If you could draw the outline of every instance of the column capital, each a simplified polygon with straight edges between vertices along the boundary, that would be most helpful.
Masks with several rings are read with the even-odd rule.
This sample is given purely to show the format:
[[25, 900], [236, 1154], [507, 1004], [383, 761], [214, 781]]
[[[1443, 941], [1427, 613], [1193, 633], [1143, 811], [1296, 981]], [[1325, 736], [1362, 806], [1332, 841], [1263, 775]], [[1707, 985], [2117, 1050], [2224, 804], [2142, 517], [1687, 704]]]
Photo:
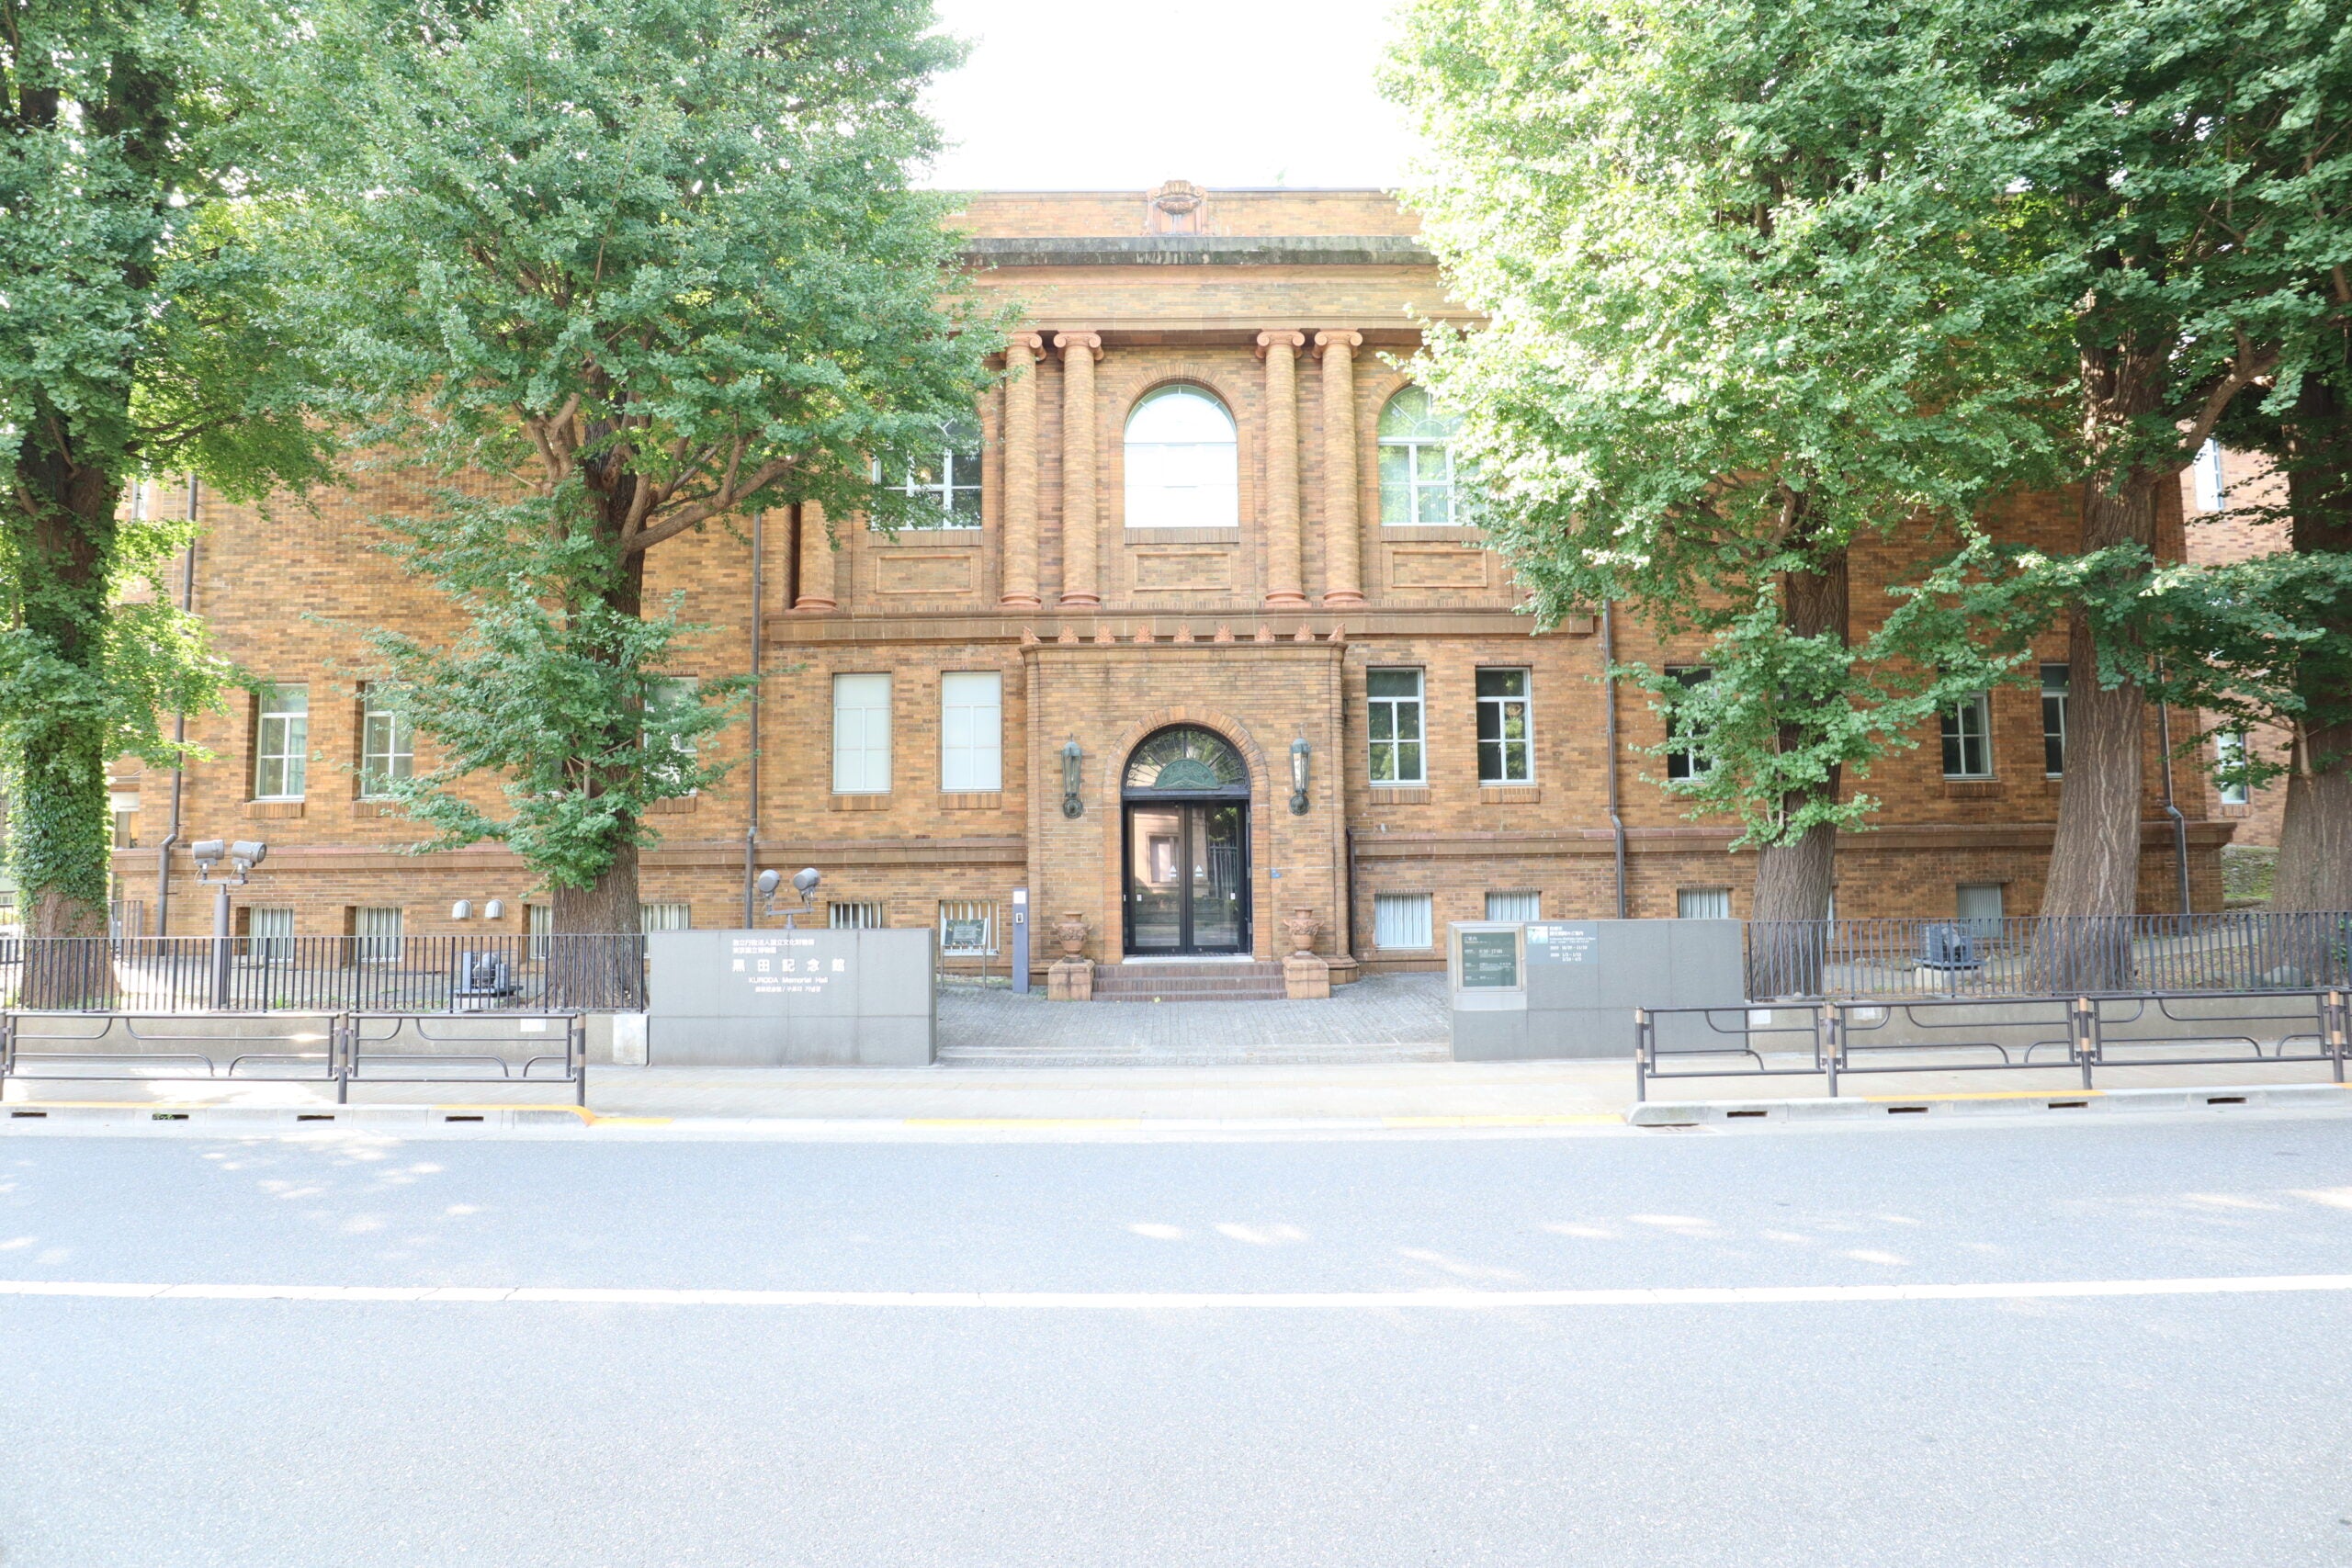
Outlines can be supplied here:
[[1062, 353], [1066, 359], [1075, 351], [1091, 359], [1099, 359], [1102, 355], [1102, 340], [1098, 333], [1088, 332], [1066, 332], [1056, 333], [1053, 345]]
[[1307, 339], [1303, 332], [1286, 329], [1272, 329], [1259, 333], [1256, 341], [1256, 353], [1260, 358], [1265, 357], [1270, 348], [1279, 344], [1295, 351], [1306, 345]]
[[1008, 350], [1016, 347], [1025, 348], [1032, 355], [1041, 354], [1044, 347], [1044, 339], [1041, 333], [1035, 332], [1015, 332], [1008, 334], [1006, 341]]
[[1363, 338], [1361, 333], [1352, 329], [1319, 330], [1315, 335], [1315, 344], [1319, 351], [1336, 346], [1351, 351], [1363, 344]]

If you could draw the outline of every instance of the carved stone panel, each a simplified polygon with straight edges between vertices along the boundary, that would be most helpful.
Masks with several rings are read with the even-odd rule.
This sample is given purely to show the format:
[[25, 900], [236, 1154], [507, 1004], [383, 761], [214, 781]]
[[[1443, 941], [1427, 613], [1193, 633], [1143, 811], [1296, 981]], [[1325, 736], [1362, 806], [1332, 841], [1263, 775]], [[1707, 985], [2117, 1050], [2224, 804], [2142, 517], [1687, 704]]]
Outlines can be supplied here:
[[1390, 586], [1398, 589], [1435, 589], [1456, 590], [1487, 588], [1490, 580], [1487, 551], [1435, 545], [1423, 547], [1402, 546], [1390, 548]]
[[1136, 591], [1227, 591], [1233, 583], [1233, 551], [1227, 549], [1137, 548], [1132, 555], [1133, 583]]
[[898, 549], [874, 553], [876, 593], [933, 595], [965, 593], [973, 591], [975, 553], [968, 550], [936, 550]]

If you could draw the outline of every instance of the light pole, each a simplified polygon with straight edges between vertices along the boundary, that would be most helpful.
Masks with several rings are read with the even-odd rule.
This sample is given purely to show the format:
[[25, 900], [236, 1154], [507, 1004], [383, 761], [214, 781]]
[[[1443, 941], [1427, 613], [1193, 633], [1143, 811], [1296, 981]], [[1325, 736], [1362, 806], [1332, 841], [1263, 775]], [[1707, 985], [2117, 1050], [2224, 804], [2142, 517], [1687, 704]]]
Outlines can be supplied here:
[[[198, 869], [199, 883], [211, 883], [215, 888], [211, 1007], [224, 1011], [232, 1005], [233, 934], [231, 887], [245, 886], [254, 868], [263, 862], [267, 849], [264, 841], [197, 840], [189, 849]], [[234, 874], [215, 879], [211, 874], [226, 859]]]
[[782, 880], [781, 874], [772, 869], [761, 873], [754, 886], [769, 915], [785, 914], [786, 931], [795, 930], [794, 920], [797, 914], [814, 911], [809, 896], [820, 883], [820, 874], [816, 868], [808, 867], [796, 874], [792, 879], [792, 886], [801, 900], [798, 905], [780, 911], [775, 905], [775, 897]]

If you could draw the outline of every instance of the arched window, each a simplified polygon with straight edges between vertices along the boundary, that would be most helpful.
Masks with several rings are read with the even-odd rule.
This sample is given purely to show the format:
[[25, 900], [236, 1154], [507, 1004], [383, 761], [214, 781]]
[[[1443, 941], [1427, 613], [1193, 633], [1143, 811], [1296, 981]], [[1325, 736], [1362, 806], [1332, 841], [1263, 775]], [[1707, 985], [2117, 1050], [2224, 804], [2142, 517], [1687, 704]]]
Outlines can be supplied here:
[[1476, 478], [1475, 467], [1456, 463], [1451, 449], [1459, 422], [1438, 409], [1425, 389], [1408, 385], [1391, 398], [1379, 418], [1378, 434], [1383, 525], [1451, 525], [1469, 521], [1458, 486]]
[[915, 500], [906, 525], [910, 528], [977, 529], [981, 526], [981, 433], [977, 423], [961, 420], [942, 427], [940, 450], [917, 460], [901, 473], [886, 478], [878, 461], [875, 464], [874, 480]]
[[1123, 794], [1129, 798], [1168, 795], [1247, 796], [1250, 790], [1247, 766], [1237, 750], [1220, 735], [1199, 726], [1179, 726], [1159, 731], [1138, 745], [1130, 756], [1123, 784]]
[[1224, 404], [1201, 387], [1177, 383], [1158, 389], [1138, 401], [1127, 421], [1125, 441], [1125, 522], [1128, 527], [1238, 526], [1238, 465], [1236, 426]]

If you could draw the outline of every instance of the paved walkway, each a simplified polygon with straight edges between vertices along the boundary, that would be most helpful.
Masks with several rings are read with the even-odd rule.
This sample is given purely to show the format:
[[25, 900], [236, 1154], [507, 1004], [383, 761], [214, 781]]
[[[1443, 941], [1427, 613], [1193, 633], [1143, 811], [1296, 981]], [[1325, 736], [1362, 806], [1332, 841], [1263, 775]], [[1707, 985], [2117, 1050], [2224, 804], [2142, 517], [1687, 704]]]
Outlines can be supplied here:
[[1371, 976], [1338, 988], [1329, 1000], [1047, 1003], [1041, 990], [1022, 996], [1001, 987], [949, 987], [941, 993], [938, 1013], [941, 1064], [971, 1066], [1216, 1066], [1449, 1061], [1445, 977], [1436, 973]]

